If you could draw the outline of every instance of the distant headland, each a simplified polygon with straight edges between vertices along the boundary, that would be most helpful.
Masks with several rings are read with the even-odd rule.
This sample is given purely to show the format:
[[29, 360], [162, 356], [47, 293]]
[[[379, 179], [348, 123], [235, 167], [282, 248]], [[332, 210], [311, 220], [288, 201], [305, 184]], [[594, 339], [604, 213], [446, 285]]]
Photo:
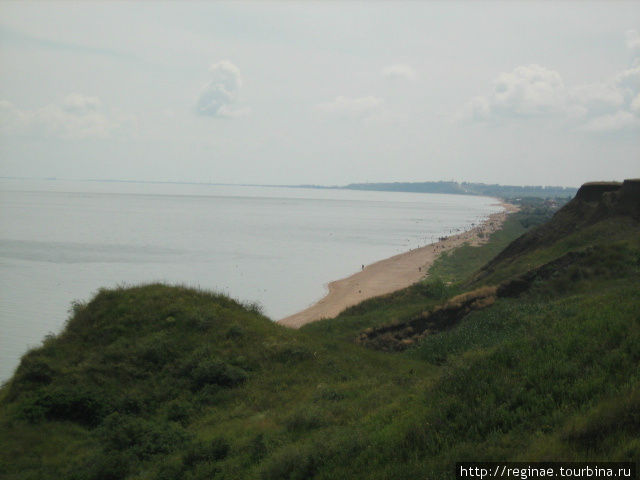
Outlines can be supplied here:
[[520, 186], [450, 181], [426, 181], [424, 182], [402, 182], [380, 183], [353, 183], [343, 186], [298, 185], [294, 187], [303, 188], [317, 188], [321, 189], [336, 188], [354, 190], [429, 193], [475, 195], [505, 198], [527, 197], [548, 198], [560, 197], [569, 198], [574, 196], [578, 189], [573, 187], [553, 186]]

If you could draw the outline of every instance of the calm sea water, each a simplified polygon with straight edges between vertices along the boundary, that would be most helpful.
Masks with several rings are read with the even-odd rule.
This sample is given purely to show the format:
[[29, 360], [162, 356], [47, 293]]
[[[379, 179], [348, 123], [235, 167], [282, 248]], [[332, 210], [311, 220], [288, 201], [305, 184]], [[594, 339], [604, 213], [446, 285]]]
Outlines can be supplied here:
[[47, 333], [61, 331], [72, 300], [88, 301], [98, 288], [157, 281], [177, 283], [225, 292], [233, 297], [262, 304], [265, 313], [275, 319], [297, 312], [324, 296], [327, 282], [349, 275], [370, 263], [431, 242], [440, 236], [480, 221], [491, 213], [501, 210], [495, 199], [471, 196], [258, 187], [100, 182], [34, 181], [0, 179], [0, 381], [9, 378], [25, 350], [38, 344]]

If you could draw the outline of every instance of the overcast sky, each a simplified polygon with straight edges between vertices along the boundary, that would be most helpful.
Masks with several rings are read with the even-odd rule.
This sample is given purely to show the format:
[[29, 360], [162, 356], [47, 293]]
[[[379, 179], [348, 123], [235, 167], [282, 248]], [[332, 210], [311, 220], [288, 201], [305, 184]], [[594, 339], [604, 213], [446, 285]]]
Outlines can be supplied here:
[[283, 3], [102, 2], [98, 3], [0, 3], [0, 176], [278, 184], [344, 184], [352, 182], [453, 180], [509, 184], [576, 185], [592, 180], [640, 177], [640, 3], [476, 2], [289, 2]]

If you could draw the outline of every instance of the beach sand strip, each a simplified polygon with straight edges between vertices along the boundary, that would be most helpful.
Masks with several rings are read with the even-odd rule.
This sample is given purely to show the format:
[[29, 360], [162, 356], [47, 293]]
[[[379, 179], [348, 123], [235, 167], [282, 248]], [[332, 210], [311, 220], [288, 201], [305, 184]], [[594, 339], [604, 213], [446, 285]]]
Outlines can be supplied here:
[[438, 255], [467, 243], [476, 246], [486, 242], [491, 234], [500, 228], [508, 215], [518, 210], [516, 205], [501, 203], [505, 210], [491, 215], [481, 224], [461, 233], [447, 237], [435, 243], [387, 258], [367, 266], [362, 270], [346, 278], [328, 283], [328, 294], [316, 303], [306, 309], [277, 321], [282, 325], [294, 328], [298, 328], [308, 323], [327, 318], [333, 318], [347, 308], [370, 298], [391, 293], [409, 286], [423, 279]]

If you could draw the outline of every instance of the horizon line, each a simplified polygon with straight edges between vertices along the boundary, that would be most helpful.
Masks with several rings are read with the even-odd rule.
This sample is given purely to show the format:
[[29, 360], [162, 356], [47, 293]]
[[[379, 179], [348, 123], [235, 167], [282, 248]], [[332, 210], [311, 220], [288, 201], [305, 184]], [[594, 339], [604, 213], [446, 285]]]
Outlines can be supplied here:
[[94, 182], [101, 183], [126, 183], [159, 184], [197, 185], [226, 186], [262, 187], [283, 188], [306, 188], [329, 189], [349, 189], [348, 187], [353, 185], [410, 184], [439, 183], [471, 184], [507, 187], [535, 187], [552, 188], [577, 189], [581, 186], [552, 185], [534, 184], [522, 185], [480, 182], [449, 180], [398, 181], [362, 182], [353, 182], [343, 185], [301, 184], [264, 184], [248, 183], [210, 182], [159, 180], [138, 180], [116, 179], [84, 178], [80, 179], [76, 178], [50, 177], [4, 176], [0, 176], [1, 180], [29, 180], [52, 181]]

